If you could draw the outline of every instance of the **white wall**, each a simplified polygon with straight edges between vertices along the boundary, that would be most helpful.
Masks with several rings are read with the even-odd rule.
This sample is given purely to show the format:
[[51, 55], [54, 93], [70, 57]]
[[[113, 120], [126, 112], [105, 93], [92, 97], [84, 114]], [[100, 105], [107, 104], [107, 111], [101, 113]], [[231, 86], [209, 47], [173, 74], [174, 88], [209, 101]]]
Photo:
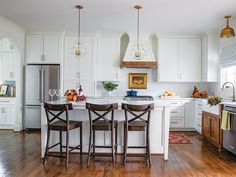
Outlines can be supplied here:
[[17, 62], [16, 60], [16, 65], [21, 67], [17, 67], [16, 76], [17, 76], [16, 81], [16, 103], [17, 101], [16, 109], [17, 107], [16, 114], [16, 124], [15, 131], [19, 131], [22, 130], [22, 112], [23, 92], [23, 67], [25, 55], [25, 31], [24, 29], [5, 18], [1, 16], [0, 17], [0, 39], [4, 38], [8, 38], [14, 45], [18, 50], [19, 56]]
[[[209, 83], [195, 83], [179, 82], [173, 83], [175, 82], [167, 83], [157, 82], [157, 78], [156, 70], [148, 69], [142, 69], [122, 68], [124, 69], [120, 69], [120, 71], [119, 75], [120, 81], [118, 82], [119, 86], [117, 90], [112, 93], [113, 96], [125, 96], [128, 89], [128, 73], [148, 73], [148, 82], [147, 89], [135, 89], [133, 90], [137, 90], [139, 95], [151, 95], [156, 97], [161, 95], [166, 91], [171, 91], [176, 92], [179, 96], [184, 97], [190, 97], [192, 96], [192, 92], [195, 85], [199, 88], [199, 91], [206, 90], [207, 90], [209, 95], [213, 95], [215, 94], [214, 89], [210, 88], [209, 90], [208, 87]], [[106, 91], [103, 88], [101, 83], [97, 83], [97, 96], [102, 96], [107, 95]]]

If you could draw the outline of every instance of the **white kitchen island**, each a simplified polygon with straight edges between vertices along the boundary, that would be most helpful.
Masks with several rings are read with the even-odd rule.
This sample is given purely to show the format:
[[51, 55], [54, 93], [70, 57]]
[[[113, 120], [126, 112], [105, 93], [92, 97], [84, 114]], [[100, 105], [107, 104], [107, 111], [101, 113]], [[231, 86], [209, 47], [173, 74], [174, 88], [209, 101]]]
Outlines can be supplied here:
[[[88, 112], [85, 107], [85, 102], [100, 104], [118, 103], [119, 107], [115, 112], [115, 120], [119, 120], [118, 131], [118, 153], [122, 153], [123, 149], [123, 126], [122, 122], [125, 119], [124, 112], [121, 108], [121, 103], [136, 104], [143, 104], [154, 103], [154, 110], [152, 111], [150, 125], [150, 138], [151, 154], [164, 154], [164, 160], [168, 160], [169, 134], [170, 111], [173, 105], [160, 101], [126, 101], [122, 99], [112, 98], [90, 98], [85, 101], [81, 101], [72, 103], [74, 109], [69, 111], [69, 116], [70, 120], [78, 120], [83, 121], [83, 152], [88, 153], [89, 129], [89, 121]], [[41, 110], [41, 157], [43, 157], [45, 151], [47, 132], [47, 123], [46, 116], [44, 108], [42, 103]], [[128, 132], [129, 140], [128, 145], [143, 145], [145, 142], [145, 137], [143, 132]], [[98, 132], [96, 136], [96, 144], [103, 145], [110, 145], [110, 132]], [[70, 132], [70, 145], [79, 145], [79, 130], [75, 129]], [[55, 132], [52, 131], [50, 139], [50, 144], [54, 144], [59, 142], [59, 133], [55, 131]], [[143, 150], [131, 149], [127, 153], [135, 153], [144, 152]], [[58, 104], [65, 103], [65, 100], [62, 99], [57, 101], [49, 102], [50, 103]], [[96, 149], [96, 152], [109, 152], [109, 149]], [[55, 147], [54, 151], [58, 151], [59, 149]]]

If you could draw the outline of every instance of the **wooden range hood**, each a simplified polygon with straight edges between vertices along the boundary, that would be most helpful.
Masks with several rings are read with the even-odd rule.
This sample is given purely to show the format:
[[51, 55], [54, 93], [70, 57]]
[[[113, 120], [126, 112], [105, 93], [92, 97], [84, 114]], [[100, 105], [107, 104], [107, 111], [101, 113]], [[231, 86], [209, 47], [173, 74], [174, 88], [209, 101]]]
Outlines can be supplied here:
[[145, 68], [156, 69], [157, 67], [157, 62], [153, 61], [147, 62], [149, 61], [122, 61], [121, 66], [121, 67], [130, 68]]

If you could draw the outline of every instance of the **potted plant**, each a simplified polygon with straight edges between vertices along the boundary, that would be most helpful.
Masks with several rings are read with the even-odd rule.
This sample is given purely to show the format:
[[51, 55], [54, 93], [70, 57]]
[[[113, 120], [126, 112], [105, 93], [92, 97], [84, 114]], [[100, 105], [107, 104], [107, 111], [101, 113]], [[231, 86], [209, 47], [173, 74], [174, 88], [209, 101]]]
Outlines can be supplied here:
[[103, 86], [103, 88], [107, 91], [108, 95], [112, 95], [111, 94], [112, 91], [117, 89], [118, 86], [119, 85], [111, 82], [102, 82]]

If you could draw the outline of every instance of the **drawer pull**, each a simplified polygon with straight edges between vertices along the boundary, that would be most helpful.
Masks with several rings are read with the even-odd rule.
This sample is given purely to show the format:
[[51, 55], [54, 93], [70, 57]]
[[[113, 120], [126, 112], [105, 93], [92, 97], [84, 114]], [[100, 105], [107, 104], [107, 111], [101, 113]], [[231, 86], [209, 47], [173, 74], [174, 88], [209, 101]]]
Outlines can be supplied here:
[[178, 122], [172, 122], [170, 123], [176, 124], [180, 123]]
[[171, 113], [178, 113], [178, 111], [171, 111]]

